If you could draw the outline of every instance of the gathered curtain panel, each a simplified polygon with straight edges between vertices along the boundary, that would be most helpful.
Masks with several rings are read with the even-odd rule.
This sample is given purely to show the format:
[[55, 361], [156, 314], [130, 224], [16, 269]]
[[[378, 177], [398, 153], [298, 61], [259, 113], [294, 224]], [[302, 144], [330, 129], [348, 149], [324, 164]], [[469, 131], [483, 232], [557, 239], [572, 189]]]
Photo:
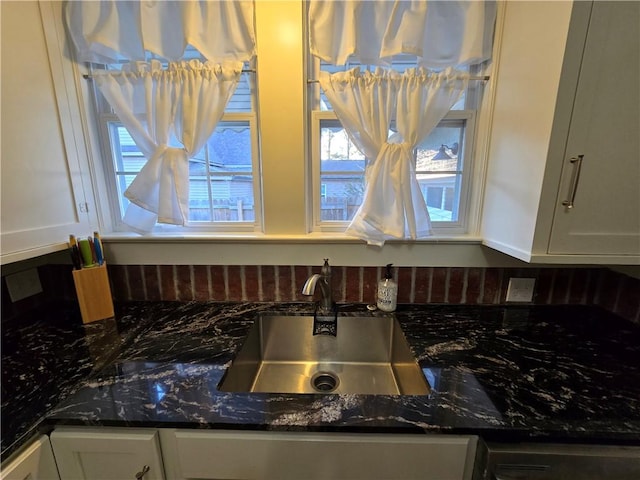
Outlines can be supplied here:
[[181, 60], [188, 45], [195, 47], [205, 59], [218, 62], [229, 61], [249, 61], [255, 54], [254, 2], [243, 0], [214, 1], [206, 0], [164, 1], [137, 1], [102, 0], [98, 1], [69, 1], [66, 6], [65, 15], [70, 37], [76, 49], [78, 60], [96, 63], [115, 63], [121, 61], [145, 61], [145, 53], [149, 52], [169, 61]]
[[187, 62], [172, 62], [165, 70], [159, 61], [135, 62], [125, 65], [121, 72], [104, 72], [95, 74], [96, 84], [147, 160], [144, 166], [124, 193], [131, 202], [122, 221], [137, 232], [145, 233], [151, 230], [156, 222], [183, 225], [188, 219], [189, 177], [189, 159], [201, 150], [212, 134], [239, 82], [243, 62], [230, 62], [219, 64], [191, 60]]
[[[439, 74], [422, 68], [410, 69], [403, 73], [379, 68], [372, 72], [355, 68], [344, 72], [335, 73], [321, 72], [319, 81], [338, 118], [353, 142], [368, 160], [365, 176], [365, 189], [363, 201], [346, 231], [347, 234], [364, 240], [371, 245], [382, 246], [386, 240], [407, 238], [414, 239], [422, 238], [432, 234], [429, 214], [416, 177], [413, 152], [417, 145], [425, 139], [458, 100], [467, 87], [469, 79], [468, 73], [449, 68]], [[394, 119], [397, 132], [388, 136]]]
[[309, 46], [312, 54], [329, 63], [336, 65], [344, 65], [348, 59], [357, 60], [362, 64], [385, 65], [394, 55], [407, 54], [418, 56], [418, 66], [437, 69], [481, 63], [491, 57], [497, 4], [493, 1], [446, 0], [442, 1], [422, 0], [353, 0], [338, 1], [311, 0], [309, 6]]

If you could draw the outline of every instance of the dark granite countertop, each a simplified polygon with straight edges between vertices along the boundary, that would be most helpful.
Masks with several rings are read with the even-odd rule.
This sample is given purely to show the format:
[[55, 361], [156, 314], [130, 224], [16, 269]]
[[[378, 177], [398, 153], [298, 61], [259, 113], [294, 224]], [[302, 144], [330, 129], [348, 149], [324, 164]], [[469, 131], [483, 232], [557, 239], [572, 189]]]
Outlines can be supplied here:
[[117, 356], [124, 345], [128, 344], [141, 326], [135, 316], [117, 314], [117, 318], [83, 325], [78, 307], [67, 303], [54, 302], [23, 315], [2, 322], [1, 367], [1, 444], [2, 460], [33, 436], [49, 411], [62, 399], [74, 392], [92, 373], [110, 364]]
[[[150, 302], [118, 305], [116, 319], [84, 325], [64, 314], [3, 330], [2, 373], [2, 450], [4, 459], [39, 428], [44, 429], [59, 425], [97, 425], [114, 426], [332, 431], [469, 433], [493, 440], [549, 439], [556, 441], [640, 444], [640, 328], [598, 307], [574, 306], [494, 306], [400, 305], [396, 314], [410, 345], [433, 389], [429, 396], [225, 393], [216, 388], [259, 311], [310, 312], [310, 304], [228, 303], [206, 302], [176, 303]], [[366, 311], [363, 305], [341, 305], [341, 311]]]

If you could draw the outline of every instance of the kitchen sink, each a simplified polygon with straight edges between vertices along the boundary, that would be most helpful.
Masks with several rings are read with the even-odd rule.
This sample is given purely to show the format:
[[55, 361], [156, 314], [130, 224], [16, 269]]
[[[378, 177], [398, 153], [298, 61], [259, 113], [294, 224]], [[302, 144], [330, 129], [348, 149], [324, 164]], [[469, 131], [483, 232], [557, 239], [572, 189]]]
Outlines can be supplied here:
[[410, 349], [399, 324], [393, 315], [379, 316], [339, 316], [337, 320], [337, 336], [313, 335], [314, 316], [270, 314], [260, 314], [220, 384], [219, 390], [227, 392], [306, 393], [410, 395], [429, 395], [430, 388]]

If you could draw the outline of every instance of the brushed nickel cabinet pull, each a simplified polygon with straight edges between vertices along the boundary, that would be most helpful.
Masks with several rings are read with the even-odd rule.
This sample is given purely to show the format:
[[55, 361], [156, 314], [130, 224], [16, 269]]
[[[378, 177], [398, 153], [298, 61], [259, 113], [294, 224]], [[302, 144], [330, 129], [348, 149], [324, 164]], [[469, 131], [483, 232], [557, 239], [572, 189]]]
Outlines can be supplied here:
[[569, 209], [573, 208], [579, 180], [581, 169], [583, 159], [584, 155], [579, 155], [576, 157], [572, 157], [570, 161], [574, 166], [570, 189], [569, 198], [563, 201], [562, 205]]
[[144, 465], [142, 469], [142, 471], [138, 472], [135, 476], [136, 480], [142, 480], [146, 473], [147, 473], [150, 471], [150, 467], [148, 465]]

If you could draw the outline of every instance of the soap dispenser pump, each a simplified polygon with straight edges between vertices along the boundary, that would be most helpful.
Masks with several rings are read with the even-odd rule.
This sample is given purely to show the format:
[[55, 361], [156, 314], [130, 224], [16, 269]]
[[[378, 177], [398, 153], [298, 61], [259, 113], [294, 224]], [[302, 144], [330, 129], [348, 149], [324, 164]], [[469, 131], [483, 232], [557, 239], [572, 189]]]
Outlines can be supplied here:
[[385, 277], [378, 282], [377, 293], [377, 302], [376, 304], [378, 309], [385, 312], [391, 312], [395, 311], [397, 304], [397, 298], [398, 286], [392, 277], [391, 268], [392, 264], [387, 264]]

